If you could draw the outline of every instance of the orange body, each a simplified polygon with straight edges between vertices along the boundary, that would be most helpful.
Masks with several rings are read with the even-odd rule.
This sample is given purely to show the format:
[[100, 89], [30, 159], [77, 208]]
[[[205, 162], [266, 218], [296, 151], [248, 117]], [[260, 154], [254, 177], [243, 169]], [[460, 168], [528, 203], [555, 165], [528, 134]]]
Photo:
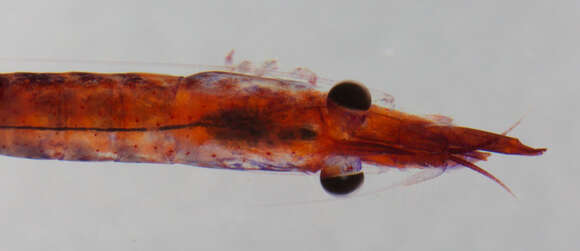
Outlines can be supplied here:
[[330, 156], [350, 156], [358, 158], [362, 163], [392, 167], [445, 167], [459, 164], [470, 167], [473, 161], [484, 160], [490, 154], [482, 151], [526, 155], [539, 155], [546, 149], [534, 149], [521, 144], [517, 139], [498, 134], [444, 124], [425, 118], [373, 105], [368, 111], [354, 112], [333, 105], [327, 102], [325, 93], [299, 82], [225, 72], [204, 72], [185, 77], [138, 73], [110, 74], [74, 73], [22, 73], [0, 74], [0, 154], [20, 157], [71, 160], [171, 163], [182, 163], [208, 167], [313, 172], [320, 170]]

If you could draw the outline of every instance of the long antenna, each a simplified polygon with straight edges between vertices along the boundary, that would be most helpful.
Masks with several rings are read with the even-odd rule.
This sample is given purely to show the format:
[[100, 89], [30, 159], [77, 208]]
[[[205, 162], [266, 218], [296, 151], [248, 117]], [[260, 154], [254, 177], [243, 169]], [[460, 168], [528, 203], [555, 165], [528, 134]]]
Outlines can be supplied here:
[[457, 163], [469, 168], [483, 175], [492, 180], [501, 186], [515, 198], [517, 198], [517, 197], [511, 190], [511, 189], [500, 180], [490, 173], [474, 164], [462, 158], [457, 156], [452, 155], [448, 158], [451, 160], [457, 162]]

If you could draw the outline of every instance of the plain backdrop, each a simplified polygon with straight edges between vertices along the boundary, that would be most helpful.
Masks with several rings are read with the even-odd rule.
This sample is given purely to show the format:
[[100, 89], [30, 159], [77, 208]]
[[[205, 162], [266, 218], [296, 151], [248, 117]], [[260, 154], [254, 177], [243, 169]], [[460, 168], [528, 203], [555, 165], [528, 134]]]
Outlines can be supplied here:
[[[501, 133], [525, 114], [523, 122], [510, 134], [528, 145], [550, 149], [541, 157], [495, 155], [479, 165], [496, 175], [511, 187], [519, 198], [514, 199], [493, 182], [467, 169], [455, 170], [431, 181], [410, 187], [386, 191], [372, 196], [334, 199], [321, 190], [316, 176], [288, 175], [208, 169], [177, 165], [71, 162], [0, 157], [0, 250], [254, 250], [577, 250], [580, 246], [580, 203], [578, 199], [580, 169], [575, 159], [578, 155], [580, 56], [580, 1], [231, 1], [54, 1], [3, 1], [0, 11], [0, 58], [49, 60], [39, 61], [0, 60], [0, 72], [43, 71], [151, 72], [184, 75], [195, 73], [193, 68], [148, 64], [115, 64], [117, 60], [221, 65], [228, 50], [236, 49], [236, 58], [258, 62], [275, 58], [286, 68], [308, 67], [322, 76], [334, 79], [354, 79], [394, 95], [398, 109], [417, 114], [441, 114], [453, 117], [457, 124]], [[389, 174], [369, 176], [366, 186], [379, 186]], [[56, 63], [56, 59], [77, 60], [106, 60], [111, 64], [89, 64], [73, 61]]]

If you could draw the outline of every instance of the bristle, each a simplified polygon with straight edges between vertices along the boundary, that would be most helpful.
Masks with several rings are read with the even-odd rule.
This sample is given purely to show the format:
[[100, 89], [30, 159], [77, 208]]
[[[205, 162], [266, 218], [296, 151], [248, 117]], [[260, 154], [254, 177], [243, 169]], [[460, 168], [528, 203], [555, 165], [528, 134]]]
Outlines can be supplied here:
[[506, 130], [501, 134], [501, 135], [505, 136], [521, 123], [522, 119], [523, 121], [524, 116], [522, 116], [522, 117]]

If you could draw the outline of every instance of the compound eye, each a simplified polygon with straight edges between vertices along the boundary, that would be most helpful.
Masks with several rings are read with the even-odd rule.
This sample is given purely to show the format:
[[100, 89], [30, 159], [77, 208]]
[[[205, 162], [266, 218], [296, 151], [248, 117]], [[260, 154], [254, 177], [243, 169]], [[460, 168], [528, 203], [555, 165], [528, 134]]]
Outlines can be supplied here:
[[332, 177], [325, 177], [321, 176], [320, 181], [322, 186], [324, 190], [330, 194], [337, 196], [345, 195], [353, 192], [359, 188], [363, 184], [364, 180], [364, 175], [362, 171], [357, 173]]
[[325, 191], [332, 195], [339, 196], [345, 195], [353, 192], [363, 184], [364, 180], [364, 175], [362, 171], [362, 163], [358, 157], [344, 156], [332, 156], [326, 160], [320, 174], [320, 181], [322, 186]]
[[368, 110], [371, 106], [372, 101], [370, 93], [366, 87], [361, 84], [357, 83], [353, 81], [342, 81], [331, 88], [328, 94], [327, 102], [331, 101], [340, 106], [351, 109], [364, 111]]

